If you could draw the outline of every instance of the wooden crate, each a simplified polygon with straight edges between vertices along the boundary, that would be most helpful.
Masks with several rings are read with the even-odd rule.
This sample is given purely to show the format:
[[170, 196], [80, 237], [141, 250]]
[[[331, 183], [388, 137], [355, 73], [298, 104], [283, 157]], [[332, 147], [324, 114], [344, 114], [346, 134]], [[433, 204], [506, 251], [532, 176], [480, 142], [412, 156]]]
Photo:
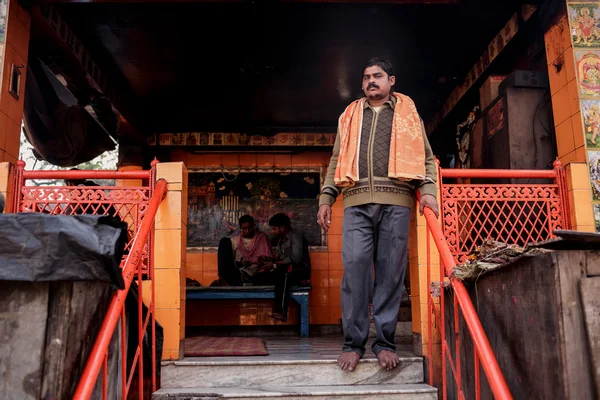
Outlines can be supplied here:
[[[113, 290], [110, 284], [105, 282], [26, 282], [0, 281], [0, 355], [0, 376], [0, 398], [5, 400], [46, 399], [68, 399], [72, 397], [106, 312]], [[121, 383], [120, 372], [121, 367], [119, 346], [120, 332], [118, 323], [109, 351], [109, 367], [108, 398], [118, 398]], [[100, 374], [92, 398], [101, 398], [102, 374]]]
[[[482, 275], [475, 281], [465, 282], [472, 300], [514, 399], [551, 399], [555, 400], [598, 399], [594, 374], [598, 380], [600, 360], [600, 315], [600, 291], [592, 289], [600, 287], [600, 252], [588, 251], [559, 251], [533, 257], [525, 257], [501, 269]], [[466, 399], [475, 399], [474, 357], [473, 344], [462, 316], [459, 320], [462, 388]], [[446, 338], [454, 357], [455, 351], [453, 296], [451, 289], [446, 290], [445, 317]], [[481, 399], [494, 399], [481, 367]], [[449, 399], [457, 398], [451, 370], [448, 365], [447, 374]]]

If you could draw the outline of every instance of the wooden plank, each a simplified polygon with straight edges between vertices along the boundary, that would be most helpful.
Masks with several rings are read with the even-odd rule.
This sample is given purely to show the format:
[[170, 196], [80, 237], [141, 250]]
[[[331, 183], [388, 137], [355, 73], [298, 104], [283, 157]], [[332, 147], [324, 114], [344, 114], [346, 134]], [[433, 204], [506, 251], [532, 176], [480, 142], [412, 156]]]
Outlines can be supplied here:
[[[557, 268], [553, 261], [552, 253], [532, 257], [524, 257], [500, 270], [491, 273], [477, 281], [476, 287], [469, 288], [472, 301], [477, 308], [478, 314], [512, 394], [515, 399], [562, 399], [563, 383], [560, 378], [560, 368], [539, 368], [540, 365], [560, 365], [557, 335], [558, 328], [557, 317], [557, 303], [554, 290], [557, 280]], [[481, 370], [482, 384], [482, 398], [494, 398]], [[470, 380], [469, 384], [474, 387], [473, 372], [464, 377]], [[473, 370], [471, 359], [467, 358], [464, 362]]]
[[[231, 292], [236, 293], [259, 292], [263, 292], [274, 291], [274, 286], [273, 285], [269, 286], [221, 286], [209, 287], [205, 286], [199, 287], [187, 287], [185, 291], [192, 292]], [[290, 292], [311, 290], [313, 288], [310, 286], [293, 286], [290, 288]]]
[[559, 237], [553, 238], [545, 241], [529, 244], [530, 247], [534, 248], [538, 247], [556, 250], [594, 250], [600, 248], [600, 234], [596, 233], [561, 230], [555, 230], [553, 233]]
[[586, 278], [581, 279], [580, 286], [585, 320], [588, 339], [589, 351], [590, 351], [593, 364], [593, 372], [596, 389], [596, 393], [600, 395], [600, 277]]
[[[44, 359], [45, 364], [42, 388], [43, 398], [71, 398], [84, 367], [104, 317], [112, 292], [110, 283], [85, 281], [83, 282], [55, 282], [51, 284], [50, 297], [47, 304], [49, 317], [46, 335], [46, 347]], [[109, 393], [117, 394], [113, 386]], [[97, 383], [103, 380], [98, 378]], [[98, 390], [102, 388], [97, 384]], [[121, 383], [119, 378], [116, 383]], [[113, 353], [112, 357], [118, 356]], [[113, 378], [111, 384], [115, 383]]]
[[[566, 399], [594, 399], [594, 388], [593, 379], [590, 372], [591, 358], [587, 348], [587, 338], [582, 304], [579, 289], [579, 282], [584, 276], [585, 271], [586, 255], [584, 251], [564, 251], [552, 253], [558, 266], [559, 282], [557, 286], [560, 332], [563, 366], [563, 378], [566, 385]], [[541, 365], [551, 365], [545, 363]]]
[[586, 272], [588, 277], [595, 276], [600, 276], [600, 251], [587, 251], [586, 254], [586, 268], [587, 268]]
[[557, 236], [563, 239], [568, 240], [580, 241], [590, 243], [594, 243], [600, 245], [600, 233], [590, 232], [585, 232], [566, 230], [555, 230], [553, 233]]
[[40, 391], [43, 367], [42, 363], [44, 351], [49, 287], [48, 283], [37, 283], [0, 281], [0, 344], [0, 377], [0, 398], [4, 400], [36, 400], [42, 398]]

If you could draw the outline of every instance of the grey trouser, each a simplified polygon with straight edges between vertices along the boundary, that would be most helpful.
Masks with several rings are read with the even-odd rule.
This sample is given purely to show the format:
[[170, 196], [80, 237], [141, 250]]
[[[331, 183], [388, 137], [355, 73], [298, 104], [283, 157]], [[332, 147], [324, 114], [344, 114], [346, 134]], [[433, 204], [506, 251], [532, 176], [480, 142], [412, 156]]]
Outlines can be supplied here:
[[[369, 304], [371, 292], [373, 294], [373, 311], [377, 335], [372, 347], [375, 354], [382, 350], [395, 351], [394, 339], [398, 313], [403, 292], [406, 269], [409, 225], [411, 213], [408, 207], [374, 204], [345, 208], [343, 224], [343, 243], [342, 254], [344, 269], [341, 292], [342, 320], [344, 335], [343, 352], [353, 351], [363, 357], [369, 333]], [[376, 277], [373, 284], [373, 264]]]

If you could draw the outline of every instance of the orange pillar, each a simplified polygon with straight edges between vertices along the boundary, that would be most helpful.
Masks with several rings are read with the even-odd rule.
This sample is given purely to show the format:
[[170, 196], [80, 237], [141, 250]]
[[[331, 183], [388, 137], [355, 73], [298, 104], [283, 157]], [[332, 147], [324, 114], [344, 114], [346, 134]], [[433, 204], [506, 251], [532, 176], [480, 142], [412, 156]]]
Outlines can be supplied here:
[[[19, 155], [21, 128], [21, 124], [23, 112], [24, 90], [26, 82], [26, 76], [29, 42], [30, 14], [21, 7], [17, 0], [8, 0], [6, 23], [4, 37], [0, 36], [0, 64], [1, 68], [0, 93], [0, 162], [9, 162], [15, 165]], [[19, 72], [18, 88], [11, 86], [13, 69]]]
[[[570, 199], [570, 215], [573, 228], [580, 231], [600, 231], [600, 87], [595, 82], [595, 70], [600, 68], [600, 39], [589, 35], [589, 31], [579, 29], [582, 20], [588, 15], [592, 18], [600, 18], [600, 2], [565, 2], [565, 6], [545, 34], [545, 41], [551, 92], [558, 156], [567, 169], [569, 195]], [[593, 138], [597, 131], [599, 137]]]
[[[4, 195], [6, 202], [5, 212], [11, 210], [12, 173], [19, 155], [25, 83], [29, 42], [30, 14], [21, 7], [16, 0], [8, 0], [6, 10], [5, 25], [0, 27], [4, 29], [4, 35], [0, 37], [0, 192]], [[11, 88], [10, 81], [11, 73], [14, 67], [21, 73], [18, 93], [8, 92]]]
[[163, 360], [178, 359], [183, 357], [183, 339], [185, 335], [185, 299], [187, 214], [187, 188], [188, 174], [185, 165], [181, 162], [171, 162], [157, 164], [157, 179], [165, 179], [168, 183], [168, 193], [159, 208], [156, 218], [154, 240], [155, 296], [155, 317], [164, 329]]
[[[428, 245], [427, 235], [431, 236], [427, 230], [425, 217], [420, 215], [417, 208], [412, 215], [409, 236], [409, 251], [408, 255], [413, 338], [413, 351], [418, 355], [430, 357], [430, 341], [428, 333], [429, 321], [431, 321], [432, 327], [431, 353], [433, 361], [433, 373], [434, 383], [437, 387], [441, 387], [441, 348], [440, 328], [437, 324], [434, 315], [430, 311], [428, 303], [430, 290], [428, 278], [428, 269], [431, 281], [440, 282], [440, 255], [431, 237]], [[431, 304], [439, 310], [440, 303], [439, 298], [434, 298]], [[429, 365], [426, 361], [426, 377], [430, 373]], [[438, 185], [438, 205], [440, 197]]]

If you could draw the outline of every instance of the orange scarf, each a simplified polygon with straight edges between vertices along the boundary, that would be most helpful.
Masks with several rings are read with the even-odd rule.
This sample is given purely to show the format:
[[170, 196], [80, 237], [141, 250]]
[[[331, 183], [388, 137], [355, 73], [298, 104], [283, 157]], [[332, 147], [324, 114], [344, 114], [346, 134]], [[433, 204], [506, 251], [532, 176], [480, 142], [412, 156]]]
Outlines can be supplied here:
[[[407, 96], [397, 93], [393, 93], [397, 100], [394, 112], [390, 148], [388, 174], [388, 178], [403, 180], [424, 180], [426, 176], [424, 143], [422, 133], [421, 121], [414, 102]], [[353, 186], [358, 179], [358, 150], [360, 145], [363, 111], [366, 99], [365, 97], [350, 104], [340, 118], [339, 123], [340, 148], [334, 181], [337, 186]]]

